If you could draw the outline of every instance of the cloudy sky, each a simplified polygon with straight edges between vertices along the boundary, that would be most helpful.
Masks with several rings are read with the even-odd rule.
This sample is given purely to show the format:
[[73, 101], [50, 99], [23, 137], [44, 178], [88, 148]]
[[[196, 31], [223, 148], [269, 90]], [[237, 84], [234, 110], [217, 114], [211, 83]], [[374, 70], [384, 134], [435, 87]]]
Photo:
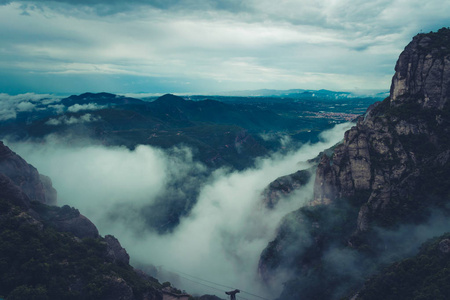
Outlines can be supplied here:
[[208, 93], [266, 88], [273, 89], [289, 89], [294, 88], [343, 90], [366, 89], [388, 89], [398, 55], [415, 34], [450, 26], [450, 2], [438, 0], [320, 0], [316, 1], [298, 0], [131, 0], [62, 0], [20, 1], [0, 0], [0, 92], [14, 94], [29, 92], [42, 93], [74, 93], [107, 91], [117, 93], [147, 92], [152, 93]]

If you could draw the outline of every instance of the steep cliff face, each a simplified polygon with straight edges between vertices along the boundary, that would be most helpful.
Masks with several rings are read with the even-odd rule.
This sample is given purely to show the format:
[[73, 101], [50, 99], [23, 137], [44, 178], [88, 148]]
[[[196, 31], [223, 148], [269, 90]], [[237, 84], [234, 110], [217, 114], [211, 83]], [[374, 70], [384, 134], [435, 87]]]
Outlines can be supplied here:
[[[357, 231], [366, 231], [374, 221], [386, 226], [402, 217], [408, 218], [432, 202], [438, 202], [447, 196], [450, 189], [446, 184], [445, 174], [435, 174], [432, 169], [444, 170], [448, 167], [450, 151], [449, 136], [450, 112], [449, 108], [450, 86], [450, 30], [443, 29], [436, 33], [417, 35], [401, 54], [395, 68], [395, 74], [392, 80], [390, 97], [368, 109], [364, 117], [359, 118], [357, 125], [345, 134], [344, 142], [336, 148], [332, 157], [323, 157], [318, 167], [315, 188], [314, 204], [327, 204], [338, 198], [352, 198], [361, 205], [357, 225]], [[432, 186], [442, 186], [440, 191], [426, 189]], [[397, 217], [392, 216], [392, 211], [397, 211]], [[386, 220], [385, 214], [389, 215], [392, 220]]]
[[52, 186], [50, 178], [40, 174], [36, 169], [7, 147], [0, 140], [0, 173], [8, 177], [32, 200], [51, 205], [56, 204], [56, 191]]
[[303, 207], [287, 216], [280, 227], [277, 236], [262, 253], [259, 266], [260, 275], [269, 283], [280, 274], [291, 274], [279, 299], [338, 299], [355, 295], [356, 291], [362, 287], [365, 278], [377, 270], [377, 266], [393, 261], [393, 257], [412, 255], [411, 249], [405, 249], [401, 238], [389, 239], [382, 233], [397, 228], [401, 224], [412, 226], [425, 222], [433, 209], [449, 217], [450, 187], [450, 29], [442, 29], [435, 33], [417, 35], [401, 54], [396, 65], [389, 98], [370, 106], [365, 115], [359, 118], [356, 125], [345, 133], [344, 141], [334, 149], [333, 154], [325, 153], [318, 163], [314, 187], [314, 199], [309, 206]]
[[265, 206], [270, 209], [274, 208], [283, 196], [289, 195], [294, 191], [307, 184], [311, 177], [313, 172], [316, 170], [313, 166], [312, 168], [305, 170], [300, 170], [292, 174], [281, 177], [270, 183], [268, 187], [262, 192], [262, 201]]
[[0, 298], [15, 299], [123, 299], [134, 300], [140, 299], [155, 300], [162, 299], [161, 286], [156, 279], [144, 275], [130, 266], [128, 253], [113, 236], [100, 237], [96, 226], [76, 209], [68, 206], [49, 206], [45, 203], [56, 203], [56, 191], [52, 188], [50, 179], [40, 176], [38, 171], [0, 142]]
[[398, 105], [411, 101], [411, 97], [415, 98], [422, 108], [434, 108], [443, 109], [447, 102], [450, 96], [450, 47], [449, 49], [450, 39], [448, 29], [441, 29], [439, 32], [435, 33], [417, 35], [405, 49], [401, 55], [395, 67], [396, 72], [392, 80], [390, 100], [391, 104]]

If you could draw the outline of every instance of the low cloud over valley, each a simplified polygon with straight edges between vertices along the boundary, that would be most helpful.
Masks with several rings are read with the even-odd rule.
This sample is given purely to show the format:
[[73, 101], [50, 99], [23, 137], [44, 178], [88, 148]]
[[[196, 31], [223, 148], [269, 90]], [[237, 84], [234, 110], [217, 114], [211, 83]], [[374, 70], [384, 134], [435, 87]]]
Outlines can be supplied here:
[[[50, 176], [58, 193], [59, 205], [67, 204], [77, 208], [97, 225], [102, 235], [115, 234], [130, 254], [135, 265], [153, 264], [167, 270], [174, 270], [245, 290], [276, 295], [281, 285], [270, 291], [260, 284], [257, 275], [257, 266], [260, 253], [274, 236], [281, 219], [285, 214], [306, 204], [312, 194], [312, 182], [278, 204], [275, 209], [269, 210], [263, 205], [261, 193], [268, 184], [279, 177], [310, 166], [306, 161], [313, 158], [321, 151], [339, 142], [351, 123], [345, 123], [323, 133], [318, 144], [304, 144], [300, 149], [284, 154], [275, 153], [269, 157], [259, 159], [253, 168], [242, 171], [219, 169], [211, 173], [205, 166], [193, 160], [190, 148], [173, 148], [167, 151], [142, 145], [132, 150], [122, 147], [108, 147], [84, 141], [67, 143], [64, 139], [49, 136], [44, 143], [20, 142], [9, 143], [10, 147], [34, 166], [42, 173]], [[184, 208], [186, 213], [181, 215], [180, 223], [171, 230], [162, 233], [149, 226], [152, 219], [163, 213], [170, 221], [171, 211], [162, 211], [162, 207]], [[218, 292], [179, 278], [178, 286], [191, 292], [210, 293]], [[187, 200], [193, 195], [195, 199]]]

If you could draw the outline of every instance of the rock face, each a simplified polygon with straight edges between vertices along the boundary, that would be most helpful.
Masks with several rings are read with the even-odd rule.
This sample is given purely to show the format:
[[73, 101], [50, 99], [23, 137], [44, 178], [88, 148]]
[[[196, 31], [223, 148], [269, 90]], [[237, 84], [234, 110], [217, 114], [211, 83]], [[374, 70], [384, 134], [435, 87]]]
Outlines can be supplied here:
[[307, 184], [310, 179], [315, 168], [311, 168], [306, 170], [300, 170], [295, 173], [281, 177], [270, 183], [268, 187], [262, 192], [263, 202], [266, 207], [271, 209], [275, 207], [281, 198], [286, 195], [290, 194], [294, 191]]
[[[395, 255], [400, 255], [398, 249], [405, 248], [402, 239], [390, 239], [382, 234], [402, 224], [415, 225], [424, 223], [433, 208], [449, 215], [450, 188], [450, 29], [444, 28], [435, 33], [417, 35], [401, 54], [397, 63], [392, 81], [390, 96], [383, 101], [370, 106], [364, 116], [359, 117], [356, 125], [346, 132], [342, 143], [335, 147], [333, 153], [326, 153], [319, 159], [314, 186], [314, 198], [309, 206], [305, 206], [285, 217], [275, 238], [262, 253], [259, 264], [259, 274], [269, 285], [273, 279], [286, 273], [291, 274], [279, 299], [336, 299], [345, 298], [353, 291], [353, 295], [364, 283], [364, 278]], [[450, 243], [446, 240], [439, 247], [441, 254], [448, 253]], [[408, 256], [407, 249], [401, 255]]]
[[442, 253], [447, 254], [450, 252], [450, 240], [448, 239], [442, 239], [444, 240], [440, 241], [439, 245], [439, 249]]
[[56, 191], [52, 186], [50, 178], [42, 175], [32, 166], [11, 150], [0, 141], [0, 173], [10, 178], [29, 198], [31, 200], [37, 201], [46, 204], [52, 205], [56, 204]]
[[405, 49], [398, 61], [395, 68], [396, 73], [392, 81], [390, 98], [393, 105], [400, 105], [408, 101], [412, 95], [421, 95], [416, 99], [422, 108], [434, 108], [443, 109], [447, 102], [450, 96], [450, 57], [449, 38], [447, 29], [442, 29], [437, 34], [417, 35], [413, 40]]
[[[430, 198], [425, 188], [430, 186], [430, 175], [436, 178], [432, 185], [445, 184], [446, 179], [430, 173], [431, 169], [444, 169], [448, 167], [450, 150], [449, 138], [450, 122], [449, 108], [450, 86], [450, 29], [442, 29], [438, 33], [418, 34], [401, 54], [395, 68], [395, 74], [392, 80], [390, 97], [370, 107], [364, 117], [359, 118], [357, 125], [345, 134], [344, 142], [336, 148], [332, 157], [323, 157], [319, 164], [315, 186], [315, 204], [327, 204], [338, 198], [351, 198], [361, 205], [357, 225], [357, 231], [366, 231], [373, 221], [384, 223], [396, 220], [384, 220], [383, 215], [396, 210], [401, 214], [413, 213], [423, 206], [419, 199], [424, 200]], [[445, 191], [439, 191], [438, 197], [444, 195]]]
[[49, 225], [55, 228], [61, 232], [68, 232], [81, 239], [86, 238], [98, 238], [99, 236], [98, 230], [96, 227], [89, 219], [82, 215], [80, 213], [77, 209], [65, 205], [60, 208], [48, 209], [41, 211], [39, 217], [43, 220], [49, 223]]
[[105, 240], [107, 244], [107, 249], [108, 255], [114, 263], [115, 262], [119, 262], [123, 264], [129, 264], [130, 257], [129, 256], [126, 250], [122, 247], [120, 243], [114, 236], [110, 235], [105, 235]]
[[0, 142], [0, 246], [1, 267], [0, 272], [0, 294], [12, 299], [63, 299], [152, 300], [162, 300], [161, 286], [157, 280], [149, 276], [144, 276], [129, 265], [129, 256], [117, 239], [112, 236], [100, 237], [96, 226], [76, 209], [66, 205], [62, 207], [46, 205], [56, 203], [56, 193], [49, 178], [39, 174], [38, 171]]
[[10, 178], [5, 175], [0, 173], [0, 199], [8, 199], [11, 203], [24, 209], [28, 209], [30, 200], [26, 194], [18, 187], [14, 183]]

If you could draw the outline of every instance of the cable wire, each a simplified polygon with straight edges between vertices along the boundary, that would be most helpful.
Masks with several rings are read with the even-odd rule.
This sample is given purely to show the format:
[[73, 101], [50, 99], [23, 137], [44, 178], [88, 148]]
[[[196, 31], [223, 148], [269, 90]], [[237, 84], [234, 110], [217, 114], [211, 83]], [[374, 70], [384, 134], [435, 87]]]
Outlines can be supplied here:
[[[211, 288], [222, 292], [224, 293], [227, 292], [218, 288], [207, 285], [190, 279], [183, 276], [179, 275], [179, 277], [194, 283]], [[240, 296], [235, 296], [238, 298], [236, 299], [251, 300], [244, 297]]]
[[[181, 274], [206, 282], [219, 286], [231, 289], [235, 289], [235, 287], [232, 287], [225, 285], [217, 283], [192, 275], [188, 274], [184, 272], [178, 271], [164, 267], [160, 266], [170, 272], [176, 273], [181, 277], [192, 282], [200, 284], [220, 291], [225, 292], [224, 290], [221, 290], [217, 288], [209, 286], [205, 284], [194, 281], [193, 280], [180, 275]], [[240, 289], [241, 292], [264, 300], [270, 300], [270, 299], [262, 297], [258, 295], [245, 291]], [[240, 298], [245, 299], [247, 299], [241, 296], [239, 296]]]

